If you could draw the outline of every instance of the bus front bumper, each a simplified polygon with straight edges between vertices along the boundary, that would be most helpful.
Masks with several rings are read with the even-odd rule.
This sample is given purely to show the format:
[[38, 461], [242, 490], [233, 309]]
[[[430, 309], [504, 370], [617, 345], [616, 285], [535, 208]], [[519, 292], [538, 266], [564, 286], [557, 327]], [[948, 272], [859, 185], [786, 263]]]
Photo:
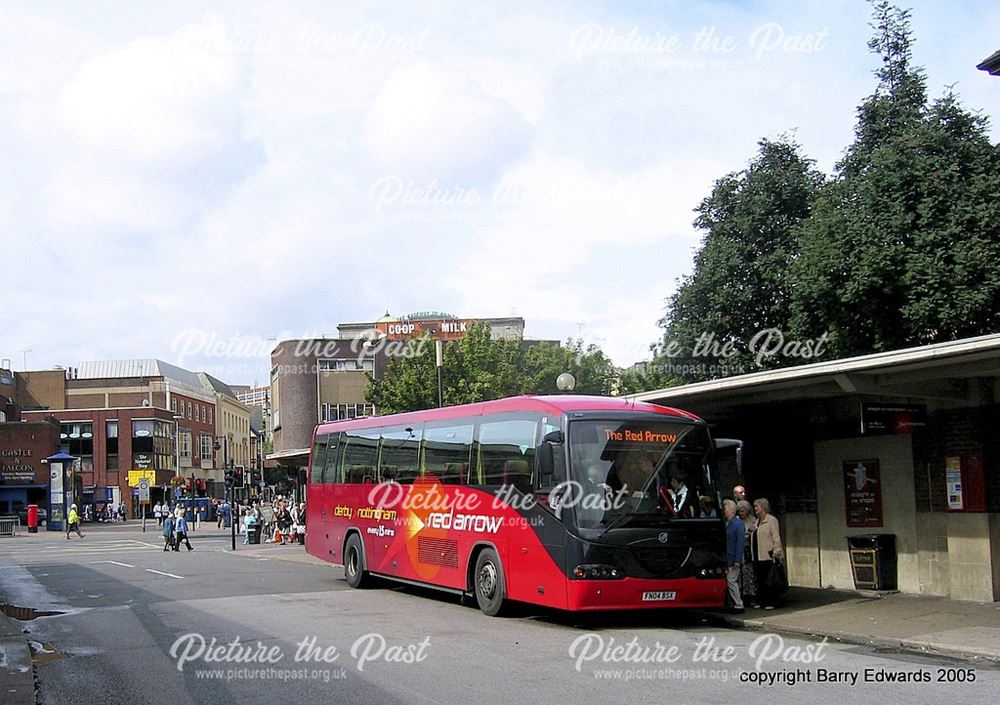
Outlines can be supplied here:
[[570, 580], [568, 584], [568, 610], [656, 609], [671, 608], [715, 608], [723, 606], [726, 593], [726, 580], [690, 578], [670, 580], [627, 578], [616, 580]]

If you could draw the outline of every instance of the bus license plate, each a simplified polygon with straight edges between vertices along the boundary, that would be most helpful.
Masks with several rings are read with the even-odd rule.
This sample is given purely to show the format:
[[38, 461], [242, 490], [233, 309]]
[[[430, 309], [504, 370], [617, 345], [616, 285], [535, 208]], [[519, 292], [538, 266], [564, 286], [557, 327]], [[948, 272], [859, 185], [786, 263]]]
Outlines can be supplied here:
[[676, 599], [676, 591], [648, 591], [642, 593], [642, 601], [671, 601]]

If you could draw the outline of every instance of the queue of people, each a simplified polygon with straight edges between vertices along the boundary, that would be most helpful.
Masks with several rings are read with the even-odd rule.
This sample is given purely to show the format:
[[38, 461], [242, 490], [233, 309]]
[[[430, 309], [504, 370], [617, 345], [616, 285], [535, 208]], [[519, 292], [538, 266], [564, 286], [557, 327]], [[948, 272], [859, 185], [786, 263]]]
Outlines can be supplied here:
[[239, 531], [244, 537], [244, 544], [251, 543], [251, 538], [258, 530], [266, 543], [290, 544], [302, 542], [306, 529], [306, 518], [305, 503], [294, 504], [291, 500], [287, 500], [279, 495], [268, 506], [260, 502], [256, 502], [238, 509]]
[[765, 498], [758, 498], [751, 503], [747, 500], [745, 487], [738, 485], [733, 490], [733, 499], [728, 499], [723, 502], [727, 529], [727, 559], [729, 571], [727, 577], [729, 601], [734, 612], [741, 613], [747, 601], [755, 608], [774, 609], [781, 597], [780, 584], [784, 574], [772, 574], [776, 571], [783, 571], [784, 552], [780, 536], [778, 519], [772, 514], [769, 501]]

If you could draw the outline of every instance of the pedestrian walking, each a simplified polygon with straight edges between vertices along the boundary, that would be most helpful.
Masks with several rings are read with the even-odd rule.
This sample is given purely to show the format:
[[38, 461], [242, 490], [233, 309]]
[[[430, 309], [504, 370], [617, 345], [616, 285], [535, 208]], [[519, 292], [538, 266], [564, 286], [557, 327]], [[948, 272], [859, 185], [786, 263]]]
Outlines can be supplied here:
[[153, 511], [154, 517], [156, 518], [158, 526], [162, 526], [163, 522], [163, 508], [162, 504], [158, 501], [154, 506]]
[[185, 543], [188, 551], [194, 550], [188, 539], [188, 523], [183, 508], [178, 508], [174, 529], [175, 533], [175, 541], [173, 551], [179, 551], [182, 540]]
[[74, 530], [81, 539], [85, 536], [80, 531], [79, 525], [80, 517], [78, 513], [76, 504], [72, 504], [69, 513], [67, 522], [66, 539], [69, 540], [71, 532]]
[[162, 533], [164, 537], [164, 544], [163, 551], [167, 551], [173, 548], [174, 544], [174, 518], [171, 513], [167, 513], [163, 518], [162, 529]]

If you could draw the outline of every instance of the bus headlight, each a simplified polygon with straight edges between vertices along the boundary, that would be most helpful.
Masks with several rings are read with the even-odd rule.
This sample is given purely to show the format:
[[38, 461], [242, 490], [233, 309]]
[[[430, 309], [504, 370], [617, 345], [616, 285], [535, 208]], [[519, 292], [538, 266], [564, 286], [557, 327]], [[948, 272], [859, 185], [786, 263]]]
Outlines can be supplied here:
[[609, 580], [624, 579], [625, 575], [624, 571], [615, 566], [604, 564], [583, 564], [575, 567], [572, 572], [571, 577], [578, 579], [589, 580]]
[[727, 568], [723, 567], [714, 567], [712, 568], [702, 568], [698, 573], [698, 577], [704, 579], [721, 579], [726, 577]]

